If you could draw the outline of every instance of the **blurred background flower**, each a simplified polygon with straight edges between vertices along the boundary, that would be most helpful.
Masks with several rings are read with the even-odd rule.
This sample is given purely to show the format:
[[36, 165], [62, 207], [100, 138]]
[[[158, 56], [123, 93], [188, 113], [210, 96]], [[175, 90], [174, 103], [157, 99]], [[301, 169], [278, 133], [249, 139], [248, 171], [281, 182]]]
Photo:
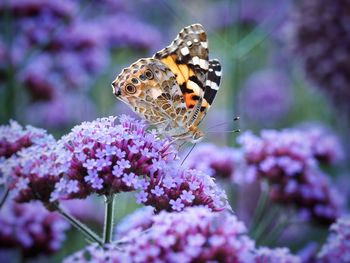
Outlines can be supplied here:
[[293, 100], [294, 97], [286, 76], [282, 73], [275, 70], [264, 69], [265, 70], [254, 73], [245, 83], [240, 95], [240, 110], [246, 121], [257, 123], [262, 127], [270, 127], [277, 122], [287, 118], [292, 106]]
[[324, 244], [319, 253], [318, 256], [320, 262], [331, 262], [335, 260], [338, 262], [348, 262], [350, 259], [350, 253], [349, 255], [350, 247], [349, 243], [350, 233], [350, 221], [349, 216], [345, 216], [338, 219], [336, 223], [332, 224], [330, 228], [330, 233], [326, 243]]
[[[0, 81], [1, 92], [3, 100], [2, 120], [13, 116], [24, 121], [33, 122], [33, 114], [45, 112], [46, 115], [35, 118], [37, 123], [46, 128], [60, 128], [81, 122], [93, 113], [90, 107], [80, 108], [81, 115], [69, 116], [68, 112], [61, 117], [58, 112], [69, 105], [71, 100], [89, 101], [92, 109], [101, 102], [88, 95], [92, 90], [101, 75], [108, 76], [110, 61], [111, 57], [121, 55], [122, 50], [128, 48], [142, 51], [156, 47], [160, 37], [158, 30], [140, 19], [130, 12], [127, 4], [122, 1], [94, 1], [90, 3], [83, 1], [65, 1], [25, 0], [26, 1], [11, 0], [0, 3], [0, 24], [3, 29], [0, 35], [1, 76]], [[110, 84], [105, 81], [103, 90], [108, 90]], [[25, 111], [27, 107], [34, 108], [29, 112]], [[24, 101], [18, 105], [19, 100]], [[101, 92], [100, 88], [95, 92]]]
[[[0, 212], [0, 221], [1, 225], [0, 234], [0, 247], [2, 250], [9, 249], [17, 249], [23, 258], [31, 258], [39, 256], [48, 255], [56, 252], [61, 249], [66, 238], [66, 231], [70, 228], [69, 223], [64, 220], [59, 214], [48, 212], [42, 204], [38, 202], [34, 202], [26, 204], [18, 204], [9, 200], [2, 208]], [[3, 258], [5, 263], [8, 259]]]
[[313, 83], [318, 88], [319, 88], [332, 103], [335, 108], [342, 117], [342, 121], [349, 124], [350, 110], [348, 101], [350, 100], [350, 91], [349, 87], [350, 79], [350, 30], [349, 25], [350, 17], [349, 13], [350, 7], [350, 2], [338, 0], [337, 1], [325, 0], [319, 1], [313, 0], [300, 3], [295, 9], [291, 21], [287, 28], [287, 37], [291, 48], [298, 57], [306, 75]]

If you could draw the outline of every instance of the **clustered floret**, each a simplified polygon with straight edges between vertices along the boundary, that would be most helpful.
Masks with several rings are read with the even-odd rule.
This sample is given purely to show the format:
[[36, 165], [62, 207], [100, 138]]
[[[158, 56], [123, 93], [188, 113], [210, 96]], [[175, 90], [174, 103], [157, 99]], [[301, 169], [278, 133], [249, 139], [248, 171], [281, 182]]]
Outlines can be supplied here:
[[163, 170], [163, 175], [157, 178], [152, 178], [145, 186], [141, 188], [136, 197], [138, 203], [153, 206], [157, 212], [162, 210], [171, 211], [182, 211], [185, 207], [205, 205], [213, 211], [220, 211], [226, 208], [230, 209], [227, 199], [226, 193], [216, 185], [213, 178], [203, 172], [196, 170], [183, 170], [177, 171], [174, 167], [173, 170]]
[[[147, 213], [143, 213], [144, 222], [152, 222], [152, 228], [147, 228], [139, 227], [139, 234], [135, 233], [135, 229], [127, 234], [122, 240], [112, 244], [107, 253], [102, 253], [102, 255], [114, 255], [110, 251], [110, 249], [123, 254], [122, 256], [127, 258], [132, 262], [250, 262], [254, 262], [258, 263], [267, 262], [282, 262], [289, 263], [300, 262], [299, 257], [292, 255], [286, 248], [276, 249], [257, 249], [253, 240], [248, 237], [245, 225], [236, 218], [236, 216], [226, 211], [225, 212], [213, 213], [210, 209], [203, 207], [192, 207], [178, 213], [170, 213], [163, 211], [159, 214], [153, 216]], [[101, 256], [102, 249], [91, 246], [67, 258], [65, 262], [73, 262], [78, 259], [82, 262], [93, 262]], [[122, 258], [116, 257], [116, 262]], [[141, 225], [142, 220], [139, 220], [139, 225]]]
[[[16, 32], [9, 42], [5, 31], [0, 32], [0, 86], [5, 86], [10, 78], [9, 69], [15, 70], [16, 81], [30, 99], [27, 104], [21, 118], [40, 126], [55, 128], [69, 127], [71, 124], [94, 118], [95, 114], [95, 104], [89, 97], [86, 91], [92, 87], [96, 80], [106, 69], [110, 62], [111, 53], [120, 48], [127, 46], [136, 49], [152, 49], [157, 46], [160, 41], [160, 35], [157, 28], [143, 20], [137, 14], [128, 12], [129, 3], [118, 0], [97, 1], [93, 4], [87, 4], [83, 1], [57, 0], [12, 0], [0, 2], [0, 17], [9, 17], [11, 20], [4, 19], [0, 20], [0, 28], [6, 28], [11, 21], [11, 32]], [[147, 3], [138, 3], [137, 7], [141, 9]], [[71, 101], [80, 102], [80, 108]], [[11, 96], [12, 104], [18, 103]], [[85, 105], [80, 101], [85, 101], [91, 105]]]
[[24, 257], [33, 257], [44, 254], [52, 254], [60, 249], [65, 238], [65, 231], [69, 229], [69, 225], [59, 214], [48, 212], [40, 202], [33, 202], [26, 204], [18, 204], [9, 200], [1, 209], [0, 218], [0, 247], [15, 248], [19, 248]]
[[350, 95], [350, 91], [349, 87], [350, 83], [350, 46], [349, 21], [349, 14], [350, 2], [341, 0], [308, 0], [298, 4], [293, 16], [290, 24], [287, 37], [294, 54], [300, 59], [307, 77], [314, 82], [315, 86], [325, 92], [326, 97], [330, 99], [334, 106], [338, 111], [340, 116], [345, 117], [344, 121], [348, 122], [350, 115], [350, 109], [349, 105]]
[[246, 161], [248, 165], [247, 172], [254, 175], [257, 179], [264, 179], [268, 181], [270, 186], [270, 198], [274, 201], [292, 204], [299, 208], [304, 216], [310, 216], [322, 223], [330, 224], [340, 215], [342, 202], [340, 196], [330, 184], [328, 177], [322, 172], [319, 166], [320, 160], [328, 163], [332, 162], [340, 158], [340, 147], [333, 137], [321, 136], [319, 130], [295, 130], [278, 131], [272, 130], [265, 130], [261, 132], [260, 136], [256, 136], [249, 132], [243, 133], [238, 142], [242, 145]]
[[350, 216], [345, 216], [340, 218], [336, 222], [331, 225], [330, 229], [331, 233], [327, 240], [326, 244], [322, 247], [320, 252], [318, 255], [318, 260], [323, 263], [337, 262], [341, 263], [350, 262]]
[[61, 176], [66, 173], [71, 159], [71, 153], [65, 149], [53, 139], [48, 139], [46, 144], [36, 145], [22, 150], [12, 157], [1, 163], [0, 168], [6, 180], [8, 186], [14, 199], [18, 202], [28, 202], [32, 200], [39, 200], [47, 204], [50, 202], [52, 192], [55, 188], [56, 183], [59, 181]]
[[144, 123], [122, 115], [119, 119], [120, 125], [116, 121], [117, 117], [102, 118], [92, 122], [85, 122], [80, 125], [73, 128], [71, 133], [63, 137], [61, 142], [64, 148], [72, 154], [68, 169], [64, 177], [57, 183], [55, 191], [52, 196], [53, 201], [59, 198], [84, 198], [93, 193], [109, 195], [121, 192], [133, 191], [141, 184], [146, 182], [146, 178], [157, 178], [164, 167], [175, 159], [175, 152], [171, 144], [168, 140], [161, 140], [155, 132], [148, 133]]
[[210, 175], [216, 177], [216, 178], [229, 179], [236, 181], [235, 175], [236, 167], [240, 158], [240, 151], [228, 147], [224, 148], [220, 148], [212, 144], [204, 143], [197, 146], [192, 152], [190, 156], [186, 159], [186, 164], [189, 168], [204, 171]]
[[138, 234], [143, 231], [151, 227], [153, 223], [153, 222], [152, 218], [155, 213], [154, 212], [154, 208], [149, 206], [145, 206], [136, 210], [132, 213], [126, 216], [116, 225], [114, 233], [116, 238], [115, 237], [116, 240], [121, 239], [127, 235], [131, 235], [132, 231]]
[[91, 122], [86, 122], [74, 128], [71, 133], [64, 137], [61, 142], [72, 155], [68, 169], [65, 174], [56, 185], [55, 190], [51, 197], [51, 201], [61, 199], [84, 198], [94, 193], [102, 195], [109, 195], [122, 192], [137, 191], [136, 198], [138, 203], [153, 206], [156, 210], [181, 211], [185, 206], [200, 205], [206, 205], [214, 210], [222, 210], [227, 204], [225, 194], [215, 184], [211, 177], [196, 170], [179, 170], [174, 167], [177, 153], [168, 139], [160, 139], [156, 131], [146, 132], [146, 127], [144, 123], [125, 116], [121, 116], [118, 124], [115, 117], [101, 119]]
[[8, 158], [22, 149], [27, 148], [33, 145], [40, 145], [45, 144], [49, 141], [54, 139], [52, 136], [47, 134], [45, 130], [41, 129], [28, 125], [25, 128], [23, 127], [15, 121], [11, 120], [8, 125], [0, 125], [0, 158]]

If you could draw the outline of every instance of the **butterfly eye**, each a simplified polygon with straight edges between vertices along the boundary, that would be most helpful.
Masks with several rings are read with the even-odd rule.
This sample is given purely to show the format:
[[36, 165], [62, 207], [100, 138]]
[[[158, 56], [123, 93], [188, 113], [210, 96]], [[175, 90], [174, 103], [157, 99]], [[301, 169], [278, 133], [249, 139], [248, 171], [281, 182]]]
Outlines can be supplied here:
[[126, 92], [130, 94], [132, 94], [136, 93], [136, 87], [134, 85], [130, 84], [128, 84], [125, 88]]
[[152, 71], [148, 70], [145, 71], [145, 75], [149, 80], [153, 79], [154, 76], [153, 75]]

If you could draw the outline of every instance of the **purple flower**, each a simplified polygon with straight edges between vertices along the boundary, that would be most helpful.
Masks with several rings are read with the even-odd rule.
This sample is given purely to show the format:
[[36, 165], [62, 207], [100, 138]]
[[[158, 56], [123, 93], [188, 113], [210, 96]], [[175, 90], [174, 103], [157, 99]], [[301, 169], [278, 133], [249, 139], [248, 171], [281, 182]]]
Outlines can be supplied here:
[[75, 262], [84, 263], [106, 262], [121, 263], [127, 263], [131, 262], [130, 258], [125, 254], [116, 248], [116, 246], [112, 244], [107, 244], [103, 248], [97, 244], [92, 244], [70, 256], [64, 259], [63, 263], [77, 263]]
[[127, 228], [126, 234], [122, 240], [128, 240], [123, 248], [126, 253], [133, 261], [140, 262], [171, 262], [179, 260], [182, 262], [254, 262], [258, 263], [267, 262], [283, 262], [287, 263], [302, 262], [295, 256], [291, 255], [287, 249], [283, 248], [279, 248], [272, 250], [265, 248], [256, 249], [254, 241], [247, 236], [245, 225], [229, 212], [225, 212], [213, 213], [208, 209], [204, 207], [192, 207], [178, 213], [168, 213], [164, 211], [157, 215], [152, 215], [143, 211], [137, 213], [130, 218], [134, 218], [139, 219], [135, 225], [141, 233], [137, 234], [134, 228]]
[[118, 239], [122, 238], [127, 235], [131, 235], [132, 232], [138, 233], [147, 229], [152, 226], [153, 222], [154, 208], [150, 207], [147, 207], [149, 206], [138, 209], [132, 213], [123, 218], [116, 226], [115, 229], [115, 235]]
[[230, 209], [227, 200], [226, 193], [216, 185], [213, 178], [203, 172], [195, 170], [178, 170], [171, 167], [167, 169], [163, 169], [159, 176], [152, 178], [144, 191], [141, 192], [142, 196], [138, 195], [139, 202], [154, 207], [157, 212], [162, 210], [173, 211], [182, 211], [185, 207], [192, 206], [207, 206], [213, 211], [220, 211], [226, 208]]
[[[104, 19], [101, 19], [100, 23], [105, 30], [105, 38], [108, 44], [113, 48], [117, 48], [125, 46], [133, 46], [139, 48], [153, 48], [157, 46], [160, 41], [160, 33], [153, 27], [149, 25], [126, 13], [120, 13], [112, 16], [108, 16]], [[119, 25], [116, 29], [115, 25]]]
[[322, 247], [320, 253], [319, 251], [318, 258], [319, 262], [325, 263], [338, 262], [342, 263], [349, 262], [350, 260], [350, 217], [348, 216], [337, 219], [336, 223], [332, 224], [330, 228], [331, 233], [328, 238], [326, 243]]
[[[111, 254], [115, 255], [115, 261], [127, 258], [132, 262], [245, 262], [249, 263], [251, 262], [262, 263], [269, 262], [298, 263], [302, 261], [299, 258], [290, 254], [289, 250], [285, 248], [270, 249], [266, 248], [256, 248], [254, 241], [248, 237], [245, 225], [236, 218], [237, 217], [228, 211], [214, 213], [206, 207], [196, 206], [198, 207], [185, 208], [182, 212], [172, 213], [163, 211], [158, 214], [153, 215], [153, 209], [150, 208], [138, 210], [124, 219], [116, 228], [116, 233], [119, 240], [111, 244], [106, 251], [102, 251], [95, 253], [104, 258]], [[91, 248], [88, 247], [83, 250], [68, 258], [71, 263], [73, 258], [78, 259]], [[97, 259], [93, 254], [91, 259]], [[92, 262], [85, 260], [81, 262]]]
[[257, 24], [266, 23], [267, 20], [272, 24], [280, 23], [286, 16], [292, 5], [292, 1], [283, 1], [277, 2], [269, 0], [263, 2], [255, 0], [243, 1], [239, 3], [230, 3], [229, 1], [211, 2], [202, 7], [206, 9], [200, 11], [197, 15], [201, 17], [199, 21], [206, 21], [209, 27], [214, 28], [211, 30], [217, 30], [223, 27], [227, 27], [237, 22], [244, 23], [252, 23]]
[[[160, 175], [160, 163], [164, 166], [174, 160], [176, 153], [169, 141], [159, 139], [158, 135], [147, 133], [145, 124], [123, 115], [119, 119], [120, 125], [116, 121], [116, 117], [102, 118], [92, 122], [85, 122], [78, 126], [74, 127], [70, 133], [62, 138], [61, 143], [65, 149], [71, 152], [72, 157], [68, 166], [68, 170], [66, 174], [56, 186], [56, 190], [53, 196], [53, 200], [60, 198], [84, 198], [89, 195], [95, 193], [108, 195], [112, 193], [116, 193], [135, 190], [141, 183], [143, 179], [152, 180]], [[77, 182], [77, 189], [69, 191], [67, 187], [62, 187], [65, 183], [67, 186], [70, 182]], [[143, 150], [147, 149], [155, 154], [151, 156], [146, 156], [142, 154]], [[86, 158], [81, 158], [82, 152]]]
[[[54, 101], [54, 103], [35, 105], [36, 112], [45, 117], [44, 126], [46, 120], [50, 120], [49, 127], [70, 124], [72, 117], [67, 112], [75, 114], [78, 107], [73, 110], [64, 110], [63, 94], [79, 92], [85, 92], [94, 85], [96, 79], [106, 68], [109, 63], [110, 54], [116, 48], [131, 46], [135, 48], [153, 48], [160, 41], [159, 32], [154, 27], [138, 19], [135, 14], [127, 11], [124, 4], [119, 1], [96, 1], [88, 6], [84, 1], [54, 0], [48, 2], [44, 0], [15, 0], [7, 2], [0, 3], [0, 17], [9, 16], [11, 25], [6, 24], [6, 19], [0, 20], [0, 28], [11, 27], [12, 31], [16, 32], [8, 45], [6, 45], [6, 34], [0, 34], [0, 84], [6, 83], [8, 76], [8, 68], [12, 67], [15, 71], [16, 82], [29, 93], [31, 102], [44, 101]], [[58, 107], [65, 113], [61, 116], [56, 112], [61, 112]], [[28, 119], [33, 115], [27, 114]]]
[[129, 244], [124, 249], [131, 258], [138, 262], [154, 262], [158, 261], [169, 262], [180, 260], [186, 260], [180, 262], [201, 262], [214, 261], [237, 262], [252, 262], [254, 255], [254, 242], [248, 238], [244, 224], [238, 221], [236, 217], [227, 212], [225, 213], [212, 213], [207, 208], [201, 207], [195, 207], [191, 208], [186, 208], [183, 212], [173, 213], [161, 212], [160, 214], [153, 217], [153, 224], [151, 228], [143, 234], [131, 240]]
[[335, 164], [338, 162], [343, 160], [345, 156], [344, 150], [341, 142], [337, 136], [329, 131], [325, 128], [321, 126], [315, 126], [307, 127], [305, 129], [308, 135], [308, 140], [310, 140], [313, 153], [314, 157], [321, 163], [328, 165]]
[[257, 250], [256, 254], [255, 263], [301, 263], [302, 261], [300, 258], [290, 253], [289, 249], [285, 248], [279, 248], [271, 249], [266, 247], [262, 247]]
[[[340, 195], [330, 183], [327, 177], [321, 170], [319, 166], [319, 160], [322, 155], [326, 157], [330, 160], [336, 159], [337, 154], [333, 154], [339, 150], [337, 143], [329, 144], [327, 139], [322, 139], [319, 135], [316, 140], [312, 130], [303, 130], [292, 129], [283, 131], [267, 130], [262, 131], [260, 136], [255, 136], [251, 132], [247, 132], [241, 135], [238, 140], [241, 145], [247, 165], [246, 169], [253, 173], [255, 178], [267, 180], [269, 184], [269, 194], [272, 201], [288, 204], [292, 204], [297, 206], [303, 214], [313, 218], [322, 223], [329, 224], [333, 222], [340, 214], [342, 207], [342, 199]], [[336, 144], [336, 148], [332, 149]]]
[[327, 0], [310, 0], [305, 1], [296, 8], [288, 28], [289, 33], [287, 37], [294, 54], [298, 56], [308, 78], [314, 83], [316, 87], [323, 91], [333, 104], [345, 121], [349, 124], [350, 110], [349, 104], [350, 96], [350, 92], [349, 88], [350, 82], [350, 50], [349, 15], [348, 11], [350, 7], [350, 3], [347, 1], [335, 0], [337, 1]]
[[220, 148], [212, 144], [199, 144], [194, 150], [191, 154], [186, 161], [186, 164], [189, 168], [204, 171], [210, 175], [218, 178], [229, 179], [235, 182], [239, 182], [242, 180], [238, 176], [237, 171], [237, 167], [241, 161], [241, 151], [228, 147], [224, 148]]
[[15, 121], [10, 121], [9, 125], [0, 125], [0, 157], [8, 158], [22, 149], [29, 147], [33, 145], [37, 145], [46, 144], [48, 140], [54, 141], [54, 138], [50, 135], [47, 134], [45, 130], [36, 128], [28, 125], [24, 128], [19, 124]]
[[89, 97], [83, 94], [76, 92], [66, 92], [63, 94], [58, 94], [52, 100], [48, 101], [43, 101], [32, 103], [27, 109], [25, 116], [27, 120], [31, 123], [49, 128], [57, 128], [71, 125], [95, 118], [96, 114], [96, 107]]
[[[1, 163], [0, 169], [7, 181], [9, 187], [13, 196], [17, 202], [28, 202], [32, 200], [39, 200], [45, 203], [48, 203], [55, 188], [56, 183], [59, 182], [61, 175], [67, 172], [69, 162], [71, 158], [71, 153], [63, 148], [51, 137], [49, 137], [45, 144], [31, 146], [20, 151], [14, 156]], [[73, 182], [66, 182], [63, 186], [61, 182], [58, 187], [64, 188], [68, 191], [77, 191], [77, 184]]]
[[58, 214], [54, 212], [52, 213], [47, 211], [41, 203], [37, 202], [33, 202], [26, 204], [18, 204], [9, 200], [2, 208], [0, 212], [0, 246], [2, 249], [7, 248], [19, 248], [24, 257], [35, 257], [39, 255], [50, 254], [56, 252], [60, 249], [65, 238], [65, 231], [69, 228], [69, 224]]
[[261, 124], [272, 124], [281, 120], [287, 116], [292, 105], [293, 101], [292, 102], [293, 95], [286, 77], [284, 74], [278, 71], [270, 69], [254, 73], [245, 83], [240, 95], [242, 103], [241, 108], [244, 115], [248, 120]]

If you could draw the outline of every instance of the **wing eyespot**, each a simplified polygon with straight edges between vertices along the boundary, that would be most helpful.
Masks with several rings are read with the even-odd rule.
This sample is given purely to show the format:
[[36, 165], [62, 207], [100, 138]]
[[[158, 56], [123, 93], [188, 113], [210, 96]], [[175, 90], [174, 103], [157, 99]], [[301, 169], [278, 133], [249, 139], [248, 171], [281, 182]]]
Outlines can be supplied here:
[[147, 79], [145, 75], [143, 74], [142, 73], [139, 77], [139, 78], [141, 81], [145, 81]]
[[131, 82], [136, 85], [136, 84], [140, 83], [139, 82], [137, 78], [133, 78], [132, 77]]
[[148, 77], [146, 78], [150, 80], [154, 78], [154, 76], [151, 70], [146, 70], [145, 72], [145, 76]]
[[131, 84], [127, 84], [129, 85], [126, 85], [125, 90], [127, 93], [131, 94], [135, 94], [137, 90], [135, 86]]

